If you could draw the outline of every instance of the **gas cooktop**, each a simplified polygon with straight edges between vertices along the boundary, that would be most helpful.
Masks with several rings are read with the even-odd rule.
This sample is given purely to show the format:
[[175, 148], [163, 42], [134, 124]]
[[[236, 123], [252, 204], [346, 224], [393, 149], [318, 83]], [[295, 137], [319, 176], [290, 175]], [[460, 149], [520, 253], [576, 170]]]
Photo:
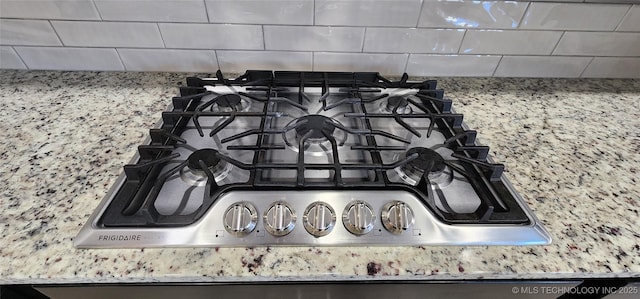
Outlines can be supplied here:
[[75, 246], [83, 248], [140, 247], [254, 246], [461, 245], [530, 245], [551, 243], [550, 237], [503, 174], [504, 167], [488, 158], [489, 148], [476, 143], [476, 132], [465, 127], [462, 115], [453, 111], [452, 103], [436, 85], [436, 81], [410, 82], [406, 74], [399, 81], [392, 81], [372, 72], [327, 72], [249, 71], [235, 79], [225, 78], [219, 70], [214, 78], [189, 78], [156, 128], [150, 130], [150, 139], [139, 147], [136, 155], [75, 239]]

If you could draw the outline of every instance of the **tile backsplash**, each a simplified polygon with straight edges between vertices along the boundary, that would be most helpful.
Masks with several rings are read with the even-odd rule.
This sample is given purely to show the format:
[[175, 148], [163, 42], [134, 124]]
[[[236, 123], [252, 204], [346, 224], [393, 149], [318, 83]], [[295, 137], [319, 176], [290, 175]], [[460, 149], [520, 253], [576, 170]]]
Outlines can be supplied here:
[[132, 71], [170, 71], [208, 73], [219, 69], [227, 73], [237, 73], [249, 69], [340, 71], [377, 71], [386, 75], [441, 76], [560, 77], [617, 78], [640, 78], [640, 0], [491, 1], [385, 0], [0, 0], [0, 68], [25, 69]]

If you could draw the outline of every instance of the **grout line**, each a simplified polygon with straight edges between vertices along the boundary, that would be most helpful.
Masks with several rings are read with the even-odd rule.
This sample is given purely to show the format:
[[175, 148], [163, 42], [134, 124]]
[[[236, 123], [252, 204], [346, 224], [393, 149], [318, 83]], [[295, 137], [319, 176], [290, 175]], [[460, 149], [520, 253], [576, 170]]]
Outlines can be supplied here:
[[590, 61], [587, 63], [585, 67], [581, 72], [578, 77], [581, 78], [583, 77], [583, 75], [593, 61], [594, 61], [595, 57], [592, 57]]
[[362, 41], [361, 53], [364, 53], [365, 42], [366, 40], [367, 31], [367, 27], [365, 27], [364, 30]]
[[309, 70], [312, 71], [313, 69], [313, 56], [314, 56], [313, 52], [309, 52], [310, 56], [309, 55], [310, 60], [308, 60], [307, 61], [305, 57], [305, 63], [308, 61], [309, 62], [311, 62]]
[[416, 22], [415, 28], [418, 28], [420, 21], [420, 20], [422, 16], [422, 11], [424, 8], [424, 2], [428, 0], [422, 0], [421, 3], [420, 8], [418, 14], [418, 18]]
[[499, 66], [500, 66], [501, 62], [504, 57], [504, 56], [505, 55], [501, 56], [493, 72], [492, 73], [491, 77], [495, 77], [495, 75]]
[[530, 7], [532, 2], [529, 2], [526, 7], [524, 12], [518, 23], [518, 26], [514, 29], [520, 29], [525, 18]]
[[410, 53], [408, 53], [407, 58], [405, 62], [404, 69], [403, 68], [403, 73], [406, 73], [407, 72], [408, 64], [410, 58], [412, 54]]
[[456, 54], [460, 54], [461, 49], [465, 38], [467, 33], [470, 30], [466, 29], [465, 29], [463, 33], [462, 40], [461, 38], [459, 46], [456, 52]]
[[556, 49], [560, 43], [560, 42], [563, 38], [566, 32], [567, 31], [563, 32], [558, 40], [551, 51], [551, 52], [547, 55], [552, 56]]
[[91, 2], [94, 8], [95, 8], [98, 15], [101, 21], [103, 20], [103, 16], [102, 18], [100, 11], [95, 3], [95, 1], [93, 0], [91, 0]]
[[30, 67], [29, 67], [21, 56], [15, 48], [15, 46], [10, 46], [11, 48], [18, 57], [25, 67], [26, 69], [30, 69]]
[[[629, 31], [622, 30], [618, 31], [614, 31], [610, 33], [619, 33], [632, 34], [636, 34], [640, 33], [640, 32], [636, 31]], [[581, 31], [576, 31], [579, 32]], [[596, 33], [598, 33], [597, 31]]]
[[58, 33], [56, 29], [53, 25], [51, 21], [52, 20], [49, 20], [47, 21], [54, 32], [59, 40], [62, 46], [64, 47], [66, 46], [65, 44]]
[[204, 4], [204, 7], [207, 20], [207, 23], [211, 23], [211, 20], [208, 13], [207, 5], [205, 0], [202, 0]]
[[315, 52], [311, 52], [312, 54], [312, 62], [311, 60], [312, 64], [312, 72], [315, 68]]
[[[271, 52], [294, 53], [323, 53], [346, 54], [371, 54], [402, 55], [407, 54], [416, 55], [439, 56], [491, 56], [496, 57], [500, 56], [521, 57], [578, 57], [582, 58], [589, 57], [594, 57], [594, 55], [551, 55], [529, 54], [506, 54], [496, 53], [474, 54], [439, 53], [427, 53], [375, 52], [366, 52], [330, 51], [307, 51], [285, 50], [267, 50], [245, 49], [217, 49], [219, 50], [203, 48], [162, 48], [134, 47], [118, 46], [116, 48], [124, 50], [128, 49], [135, 50], [172, 50], [195, 51], [214, 51], [241, 52]], [[93, 47], [89, 46], [58, 46], [36, 45], [1, 45], [7, 47], [36, 48], [54, 48], [61, 49], [65, 48], [70, 49], [112, 49], [117, 46]], [[611, 55], [595, 55], [595, 57], [612, 58], [631, 58], [636, 59], [640, 58], [640, 55], [631, 56]]]
[[215, 57], [216, 61], [216, 63], [218, 70], [221, 70], [220, 65], [220, 64], [218, 56], [218, 52], [217, 50], [213, 50], [213, 53]]
[[112, 49], [116, 47], [123, 50], [170, 50], [193, 51], [212, 51], [235, 52], [270, 52], [293, 53], [322, 53], [347, 54], [400, 55], [410, 54], [415, 55], [440, 56], [485, 56], [496, 57], [500, 56], [521, 57], [566, 57], [585, 58], [589, 57], [606, 58], [622, 58], [639, 59], [640, 55], [627, 56], [625, 55], [567, 55], [551, 55], [529, 54], [507, 54], [495, 53], [473, 54], [439, 53], [426, 53], [374, 52], [367, 52], [329, 51], [305, 51], [283, 50], [230, 49], [217, 49], [219, 50], [203, 48], [160, 48], [138, 47], [114, 46], [95, 47], [87, 46], [64, 46], [36, 45], [1, 45], [5, 47], [38, 48], [67, 49]]
[[[295, 53], [324, 53], [347, 54], [375, 54], [398, 55], [410, 54], [434, 56], [492, 56], [535, 57], [574, 57], [578, 58], [593, 57], [595, 56], [593, 54], [587, 55], [551, 55], [529, 54], [500, 54], [502, 53], [470, 54], [442, 53], [426, 53], [378, 52], [366, 52], [330, 51], [326, 50], [318, 51], [279, 50], [267, 50], [245, 49], [219, 49], [215, 51], [244, 52], [272, 52]], [[114, 46], [103, 46], [99, 47], [83, 46], [64, 46], [36, 45], [7, 45], [9, 44], [1, 46], [10, 47], [35, 48], [57, 48], [61, 49], [65, 48], [72, 49], [107, 49], [116, 47], [119, 49], [146, 50], [174, 50], [197, 51], [210, 51], [216, 49], [200, 48], [160, 48], [138, 47]], [[631, 56], [611, 55], [597, 55], [594, 57], [603, 58], [627, 58], [636, 59], [640, 58], [640, 55]]]
[[[247, 23], [214, 23], [192, 22], [160, 21], [144, 21], [132, 20], [128, 21], [114, 20], [102, 20], [104, 21], [92, 20], [62, 19], [17, 18], [4, 18], [3, 16], [2, 20], [47, 21], [77, 22], [94, 23], [118, 23], [141, 24], [153, 23], [162, 24], [206, 25], [221, 25], [244, 26], [267, 26], [290, 27], [304, 27], [327, 28], [365, 28], [366, 26], [356, 25], [316, 25], [294, 24], [269, 24]], [[597, 30], [595, 29], [584, 30], [570, 29], [541, 29], [530, 28], [526, 29], [514, 28], [493, 28], [477, 27], [472, 30], [508, 31], [534, 31], [557, 32], [572, 32], [611, 33], [612, 31], [608, 29]], [[419, 29], [434, 30], [440, 31], [445, 30], [451, 31], [464, 30], [466, 28], [457, 27], [432, 26], [428, 27], [419, 27]], [[400, 26], [379, 26], [371, 25], [366, 27], [369, 28], [407, 29], [414, 29], [414, 27]], [[619, 31], [619, 32], [640, 34], [640, 31]]]
[[119, 59], [119, 61], [120, 61], [124, 71], [128, 71], [126, 65], [124, 63], [118, 50], [118, 48], [113, 48], [116, 52]]
[[634, 5], [630, 5], [629, 9], [627, 11], [620, 20], [616, 26], [613, 31], [618, 31], [619, 28], [622, 24], [626, 17], [630, 14], [632, 9]]
[[316, 11], [316, 0], [313, 0], [313, 4], [312, 19], [312, 26], [315, 26], [316, 24], [316, 17], [315, 19]]
[[162, 32], [159, 26], [159, 23], [156, 23], [156, 26], [158, 30], [160, 36], [163, 44], [163, 46], [166, 50], [167, 46], [166, 48], [166, 42], [165, 44], [164, 38], [162, 34]]
[[263, 49], [264, 51], [268, 50], [266, 48], [266, 38], [264, 25], [261, 25], [261, 30], [263, 42]]

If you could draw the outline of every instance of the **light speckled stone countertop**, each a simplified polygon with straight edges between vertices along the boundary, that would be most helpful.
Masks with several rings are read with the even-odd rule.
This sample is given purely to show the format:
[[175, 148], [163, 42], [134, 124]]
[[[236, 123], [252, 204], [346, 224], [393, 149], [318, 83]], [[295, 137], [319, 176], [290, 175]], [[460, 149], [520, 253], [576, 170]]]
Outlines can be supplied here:
[[3, 134], [0, 143], [0, 283], [165, 282], [266, 281], [290, 280], [382, 280], [517, 279], [606, 277], [640, 277], [640, 80], [447, 79], [439, 81], [457, 111], [465, 114], [465, 122], [479, 133], [480, 141], [491, 146], [491, 156], [507, 165], [509, 178], [553, 237], [553, 245], [526, 247], [495, 246], [443, 247], [241, 248], [121, 249], [77, 250], [72, 245], [72, 240], [146, 136], [184, 80], [185, 74], [0, 71], [0, 130]]

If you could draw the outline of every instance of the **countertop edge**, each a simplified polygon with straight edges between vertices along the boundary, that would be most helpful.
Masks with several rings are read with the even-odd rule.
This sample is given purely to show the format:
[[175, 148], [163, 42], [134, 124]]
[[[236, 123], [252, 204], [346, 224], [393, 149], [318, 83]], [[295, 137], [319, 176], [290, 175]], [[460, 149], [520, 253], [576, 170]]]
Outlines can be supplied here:
[[47, 279], [43, 278], [33, 279], [0, 279], [0, 285], [26, 284], [35, 285], [80, 284], [166, 284], [199, 283], [224, 284], [235, 283], [270, 283], [311, 282], [315, 283], [350, 282], [397, 282], [426, 282], [469, 281], [543, 281], [597, 279], [640, 279], [640, 273], [635, 272], [627, 273], [581, 273], [585, 275], [575, 275], [578, 273], [549, 273], [543, 276], [535, 274], [499, 275], [465, 274], [464, 276], [456, 275], [410, 276], [337, 276], [333, 277], [319, 276], [299, 277], [299, 276], [265, 277], [252, 276], [230, 279], [217, 277], [201, 276], [187, 277], [137, 278], [125, 277], [121, 278], [89, 279]]

